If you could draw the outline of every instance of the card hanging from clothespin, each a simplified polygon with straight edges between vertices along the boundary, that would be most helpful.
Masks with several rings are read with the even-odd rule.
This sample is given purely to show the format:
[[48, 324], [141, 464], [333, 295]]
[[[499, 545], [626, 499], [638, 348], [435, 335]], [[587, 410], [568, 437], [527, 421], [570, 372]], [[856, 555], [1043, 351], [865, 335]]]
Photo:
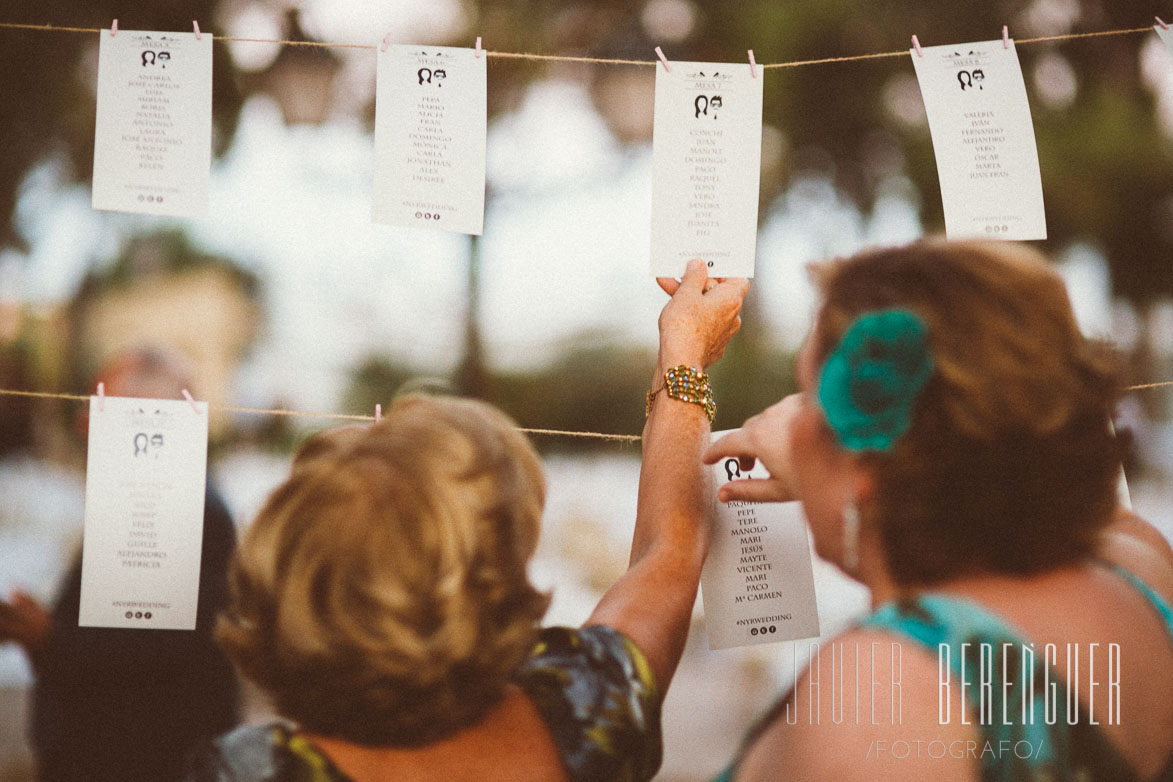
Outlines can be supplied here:
[[391, 44], [388, 37], [377, 56], [376, 73], [375, 148], [374, 182], [371, 215], [372, 221], [404, 227], [436, 229], [480, 236], [484, 227], [487, 115], [487, 56], [479, 56], [474, 48]]
[[911, 37], [912, 44], [914, 49], [919, 57], [923, 58], [924, 54], [920, 43], [917, 35], [913, 34]]
[[483, 55], [482, 42], [482, 38], [478, 36], [475, 41], [475, 57], [479, 59]]
[[1170, 33], [1169, 25], [1159, 17], [1154, 17], [1155, 21], [1154, 30], [1158, 36], [1166, 46], [1172, 56], [1173, 54], [1173, 34]]
[[188, 402], [192, 409], [198, 414], [201, 413], [193, 397], [187, 388], [183, 388], [181, 392], [183, 396]]
[[667, 72], [671, 73], [671, 68], [667, 59], [662, 50], [660, 46], [656, 46], [654, 50], [657, 56]]
[[[129, 29], [116, 36], [118, 21], [114, 20], [108, 37], [99, 37], [91, 203], [93, 209], [185, 217], [204, 216], [208, 211], [212, 139], [212, 87], [213, 35], [204, 36], [193, 18], [193, 36], [173, 32]], [[166, 81], [166, 97], [152, 94]], [[143, 108], [152, 105], [151, 118], [144, 119]]]
[[750, 74], [757, 63], [673, 61], [670, 71], [661, 48], [655, 48], [665, 67], [656, 67], [653, 118], [651, 272], [654, 277], [680, 276], [689, 257], [705, 260], [710, 277], [753, 277], [756, 248], [761, 163], [763, 79]]
[[946, 234], [950, 239], [980, 237], [990, 239], [1035, 240], [1046, 238], [1046, 221], [1037, 150], [1028, 97], [1015, 45], [1006, 26], [1000, 39], [924, 47], [910, 53], [924, 102], [934, 150], [941, 189]]
[[99, 382], [97, 385], [97, 394], [99, 402], [99, 412], [104, 412], [105, 408], [105, 387], [104, 382]]
[[753, 50], [749, 48], [748, 52], [748, 56], [750, 67], [750, 73], [753, 78], [757, 78], [757, 65], [754, 54]]

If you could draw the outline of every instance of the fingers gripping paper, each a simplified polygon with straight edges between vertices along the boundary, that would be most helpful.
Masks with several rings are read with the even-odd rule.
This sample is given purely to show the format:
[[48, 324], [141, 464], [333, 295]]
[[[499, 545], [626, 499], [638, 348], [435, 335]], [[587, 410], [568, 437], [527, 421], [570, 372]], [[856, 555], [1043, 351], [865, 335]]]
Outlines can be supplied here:
[[207, 213], [211, 155], [212, 35], [203, 35], [198, 41], [193, 34], [122, 31], [114, 36], [103, 30], [100, 35], [92, 205], [96, 209], [191, 217], [202, 216]]
[[657, 65], [654, 106], [651, 263], [653, 275], [679, 277], [692, 257], [706, 261], [711, 277], [753, 277], [755, 259], [761, 152], [763, 74], [753, 77], [748, 64], [673, 62], [671, 73]]
[[378, 54], [375, 136], [375, 179], [372, 217], [375, 222], [404, 226], [431, 227], [479, 236], [483, 230], [485, 190], [487, 78], [485, 56], [477, 57], [473, 49], [395, 45]]
[[[710, 648], [718, 649], [819, 636], [819, 624], [810, 551], [805, 522], [799, 502], [777, 503], [722, 502], [713, 499], [716, 506], [709, 554], [702, 571], [701, 588]], [[713, 466], [716, 487], [735, 479], [769, 477], [760, 464], [749, 472], [741, 470], [736, 458], [727, 458]], [[714, 441], [728, 432], [713, 434]]]
[[923, 96], [936, 157], [943, 202], [946, 232], [949, 238], [978, 237], [1019, 240], [1046, 239], [1046, 228], [1040, 171], [1032, 121], [1020, 65], [1013, 42], [994, 41], [923, 48], [923, 57], [914, 50], [911, 54]]
[[198, 412], [186, 401], [106, 397], [103, 402], [91, 397], [87, 469], [82, 578], [79, 624], [83, 626], [192, 630], [196, 626], [205, 490], [208, 419], [206, 403], [196, 403]]

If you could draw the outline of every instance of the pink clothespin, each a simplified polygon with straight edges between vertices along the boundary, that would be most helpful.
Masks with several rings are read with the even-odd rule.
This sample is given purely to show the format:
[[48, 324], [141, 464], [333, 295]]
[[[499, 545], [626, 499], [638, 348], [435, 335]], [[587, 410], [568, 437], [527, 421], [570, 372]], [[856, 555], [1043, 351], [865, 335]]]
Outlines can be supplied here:
[[1161, 28], [1165, 30], [1169, 30], [1169, 25], [1163, 21], [1160, 17], [1155, 17], [1155, 21]]
[[116, 36], [118, 29], [118, 19], [115, 18], [112, 23], [111, 28], [110, 35], [112, 38]]
[[756, 70], [757, 66], [754, 55], [753, 50], [749, 48], [748, 52], [748, 56], [750, 65], [750, 70], [752, 78], [757, 78], [757, 72]]
[[475, 57], [479, 59], [482, 55], [482, 37], [478, 36], [475, 42]]
[[193, 26], [195, 38], [198, 41], [202, 39], [201, 31], [197, 21], [193, 19]]
[[375, 408], [375, 422], [378, 423], [381, 421], [382, 413], [382, 409], [381, 404], [376, 403]]
[[911, 39], [913, 46], [918, 56], [923, 58], [924, 54], [917, 36], [913, 34]]
[[391, 37], [392, 33], [387, 33], [382, 42], [381, 49], [382, 52], [386, 52], [389, 46], [391, 41]]
[[99, 402], [99, 412], [104, 412], [105, 388], [104, 382], [99, 382], [97, 385], [97, 394]]
[[184, 397], [189, 403], [193, 410], [198, 414], [200, 411], [194, 399], [188, 390], [185, 388], [180, 390]]
[[1008, 50], [1010, 46], [1010, 42], [1008, 30], [1008, 26], [1004, 25], [1002, 29], [1002, 37], [1004, 48]]
[[671, 69], [669, 64], [660, 46], [655, 47], [655, 51], [660, 61], [664, 66], [666, 71], [670, 73]]

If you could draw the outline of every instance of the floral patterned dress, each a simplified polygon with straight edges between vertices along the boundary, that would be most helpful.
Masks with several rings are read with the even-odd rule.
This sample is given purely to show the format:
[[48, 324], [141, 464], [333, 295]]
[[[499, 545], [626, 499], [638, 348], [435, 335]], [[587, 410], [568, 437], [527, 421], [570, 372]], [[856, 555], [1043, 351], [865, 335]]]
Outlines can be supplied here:
[[[548, 728], [571, 782], [646, 782], [657, 772], [662, 758], [660, 714], [661, 697], [645, 657], [629, 638], [609, 627], [593, 626], [577, 630], [557, 627], [543, 629], [533, 651], [512, 678], [537, 707]], [[310, 741], [284, 725], [243, 726], [215, 740], [193, 760], [186, 782], [352, 782]]]

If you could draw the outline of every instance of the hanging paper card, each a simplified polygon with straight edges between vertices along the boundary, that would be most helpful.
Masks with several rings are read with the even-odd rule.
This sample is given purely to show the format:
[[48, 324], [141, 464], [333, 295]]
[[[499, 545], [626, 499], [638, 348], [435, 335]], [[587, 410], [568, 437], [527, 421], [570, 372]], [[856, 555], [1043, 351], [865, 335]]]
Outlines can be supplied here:
[[372, 219], [377, 222], [403, 226], [426, 226], [479, 236], [483, 229], [485, 189], [486, 126], [486, 57], [477, 57], [474, 49], [395, 45], [378, 54], [375, 135], [375, 174]]
[[79, 625], [84, 626], [190, 630], [195, 629], [202, 543], [208, 421], [206, 403], [197, 402], [198, 413], [187, 401], [105, 397], [103, 410], [97, 397], [91, 397], [90, 407], [82, 577]]
[[1171, 55], [1173, 55], [1173, 31], [1166, 29], [1159, 25], [1155, 25], [1154, 28], [1157, 34], [1166, 45]]
[[[702, 570], [701, 588], [710, 648], [718, 649], [819, 636], [819, 625], [811, 558], [804, 517], [799, 502], [775, 503], [721, 502], [714, 499], [716, 507], [709, 553]], [[716, 486], [741, 478], [766, 478], [769, 474], [758, 464], [749, 474], [741, 470], [737, 459], [730, 458], [713, 465]], [[713, 433], [714, 440], [729, 432]]]
[[97, 209], [179, 216], [201, 216], [207, 213], [211, 154], [212, 36], [205, 34], [197, 41], [194, 34], [120, 31], [113, 38], [107, 30], [100, 33], [92, 206]]
[[925, 104], [935, 153], [943, 202], [946, 232], [949, 238], [979, 237], [1022, 240], [1047, 238], [1040, 172], [1032, 121], [1020, 64], [1012, 41], [1007, 48], [1002, 40], [923, 48], [923, 56], [912, 50], [912, 57]]
[[689, 259], [700, 258], [708, 263], [710, 277], [753, 277], [755, 261], [760, 170], [763, 74], [753, 77], [748, 64], [673, 62], [670, 71], [657, 64], [654, 105], [651, 270], [655, 276], [681, 277]]

